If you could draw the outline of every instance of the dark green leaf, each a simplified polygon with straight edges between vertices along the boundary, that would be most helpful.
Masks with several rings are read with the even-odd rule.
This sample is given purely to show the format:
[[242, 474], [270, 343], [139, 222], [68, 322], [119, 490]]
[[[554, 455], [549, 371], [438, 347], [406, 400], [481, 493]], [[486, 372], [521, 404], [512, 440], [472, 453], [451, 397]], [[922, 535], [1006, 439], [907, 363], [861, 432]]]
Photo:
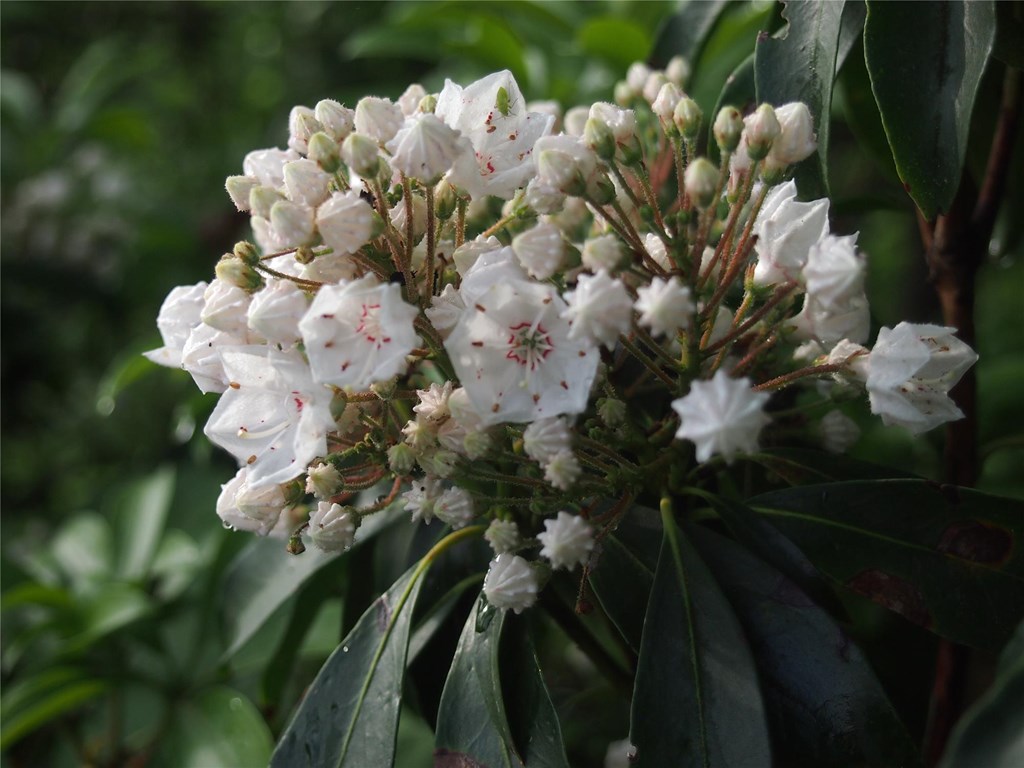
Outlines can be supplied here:
[[682, 55], [692, 64], [696, 62], [706, 41], [722, 14], [731, 4], [726, 0], [710, 0], [706, 2], [689, 2], [677, 13], [668, 18], [658, 33], [655, 45], [649, 61], [655, 66], [663, 68], [674, 55]]
[[964, 715], [957, 725], [951, 737], [939, 768], [958, 768], [962, 766], [984, 766], [988, 768], [1017, 768], [1024, 764], [1024, 644], [1024, 622], [1018, 628], [1016, 635], [1002, 654], [996, 679], [988, 690]]
[[600, 554], [594, 563], [589, 578], [590, 584], [602, 608], [633, 650], [639, 653], [648, 596], [652, 587], [660, 549], [662, 533], [658, 517], [652, 510], [632, 508], [614, 532], [604, 540]]
[[995, 34], [995, 10], [991, 0], [962, 3], [935, 2], [919, 3], [869, 1], [864, 41], [867, 68], [900, 179], [924, 216], [930, 220], [949, 209], [960, 182], [975, 96], [992, 47]]
[[907, 477], [906, 473], [878, 464], [854, 460], [849, 457], [806, 448], [779, 448], [766, 450], [744, 458], [758, 464], [773, 472], [791, 485], [818, 484], [827, 481], [882, 479], [891, 479], [899, 477]]
[[[871, 87], [871, 83], [864, 60], [862, 40], [856, 40], [854, 53], [848, 58], [837, 84], [840, 90], [843, 116], [857, 141], [885, 176], [886, 180], [898, 184], [898, 176], [877, 104]], [[906, 199], [901, 196], [897, 198], [902, 209]], [[881, 207], [876, 203], [870, 207]]]
[[865, 657], [827, 613], [813, 603], [796, 584], [734, 542], [698, 525], [689, 530], [697, 546], [736, 610], [752, 646], [761, 680], [779, 764], [826, 766], [879, 766], [909, 765], [918, 762], [914, 747]]
[[774, 6], [749, 3], [733, 3], [707, 38], [699, 57], [693, 65], [693, 74], [688, 89], [689, 94], [705, 112], [705, 118], [711, 126], [716, 115], [712, 110], [728, 79], [751, 53], [751, 43], [771, 21]]
[[771, 761], [766, 721], [753, 660], [738, 621], [703, 562], [669, 517], [648, 606], [632, 704], [630, 737], [637, 750], [636, 764], [642, 767], [678, 765], [737, 768], [769, 765]]
[[1024, 502], [919, 480], [880, 480], [847, 482], [794, 488], [762, 495], [748, 502], [806, 554], [818, 569], [845, 586], [927, 628], [954, 641], [988, 649], [999, 649], [1024, 615], [1024, 559], [1019, 542], [1024, 532]]
[[23, 737], [54, 719], [81, 706], [86, 702], [104, 693], [108, 686], [104, 681], [89, 679], [79, 670], [59, 668], [45, 671], [36, 676], [24, 679], [11, 686], [5, 686], [0, 741], [0, 750], [5, 750]]
[[163, 747], [156, 761], [157, 765], [176, 768], [247, 767], [266, 766], [273, 744], [272, 735], [261, 714], [243, 694], [230, 688], [220, 686], [208, 690], [183, 702], [174, 708], [169, 732], [162, 741]]
[[1011, 66], [1019, 69], [1024, 68], [1024, 20], [1016, 16], [1019, 6], [1014, 3], [1001, 2], [996, 4], [997, 22], [997, 29], [992, 54], [996, 58]]
[[796, 178], [799, 190], [804, 198], [818, 198], [828, 195], [827, 160], [832, 89], [835, 71], [844, 3], [827, 0], [808, 0], [804, 2], [787, 2], [783, 16], [790, 23], [775, 37], [763, 37], [758, 40], [755, 51], [757, 100], [778, 106], [799, 100], [807, 105], [812, 115], [817, 136], [817, 152], [797, 167]]
[[862, 36], [864, 24], [866, 17], [866, 9], [865, 0], [846, 0], [843, 7], [835, 67], [836, 71], [840, 70], [849, 56], [854, 50]]
[[153, 604], [148, 594], [138, 587], [125, 583], [114, 582], [105, 585], [81, 605], [84, 625], [81, 633], [69, 641], [68, 650], [76, 650], [84, 648], [142, 618], [150, 613]]
[[[492, 608], [481, 594], [467, 620], [442, 695], [436, 728], [434, 768], [453, 768], [465, 766], [486, 766], [490, 768], [512, 768], [516, 766], [568, 766], [557, 718], [539, 670], [532, 645], [522, 626], [505, 611]], [[506, 626], [508, 635], [501, 640]]]
[[137, 580], [143, 578], [152, 566], [154, 555], [160, 542], [175, 486], [175, 474], [173, 468], [165, 467], [131, 488], [117, 506], [116, 530], [118, 535], [118, 573], [120, 577], [129, 580]]
[[274, 751], [270, 765], [278, 768], [306, 766], [319, 768], [340, 767], [389, 766], [393, 761], [412, 614], [421, 583], [416, 565], [373, 604], [322, 667]]

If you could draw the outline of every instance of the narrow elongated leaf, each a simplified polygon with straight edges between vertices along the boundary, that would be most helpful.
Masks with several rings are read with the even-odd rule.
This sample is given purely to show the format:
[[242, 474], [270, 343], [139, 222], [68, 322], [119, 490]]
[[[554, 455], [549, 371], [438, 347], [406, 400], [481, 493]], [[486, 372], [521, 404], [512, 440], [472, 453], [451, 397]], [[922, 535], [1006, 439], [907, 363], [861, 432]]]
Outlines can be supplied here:
[[1024, 503], [951, 486], [941, 486], [921, 480], [882, 480], [849, 482], [793, 488], [756, 497], [748, 503], [798, 546], [817, 568], [845, 586], [927, 628], [954, 641], [992, 650], [1002, 647], [1024, 615], [1024, 555], [1019, 544], [1024, 531]]
[[6, 749], [24, 736], [63, 714], [80, 706], [85, 702], [107, 691], [107, 682], [89, 678], [82, 670], [66, 667], [55, 667], [21, 679], [11, 684], [5, 685], [3, 698], [0, 702], [0, 722], [2, 733], [0, 737], [0, 749]]
[[959, 185], [975, 98], [995, 37], [995, 9], [991, 0], [952, 3], [939, 1], [916, 3], [868, 0], [864, 37], [865, 56], [873, 90], [896, 165], [903, 186], [928, 220], [949, 209]]
[[407, 650], [414, 606], [422, 581], [414, 566], [373, 604], [322, 667], [273, 753], [271, 765], [277, 768], [305, 766], [310, 768], [388, 766], [393, 762]]
[[705, 2], [689, 2], [677, 13], [668, 18], [659, 32], [650, 59], [654, 66], [664, 67], [673, 56], [680, 55], [685, 56], [692, 65], [699, 57], [704, 44], [723, 13], [730, 4], [728, 0], [709, 0]]
[[164, 468], [141, 482], [129, 491], [119, 505], [117, 521], [118, 545], [118, 573], [123, 579], [135, 580], [144, 577], [149, 571], [162, 534], [174, 491], [175, 475], [172, 468]]
[[690, 530], [692, 538], [734, 607], [753, 648], [772, 729], [773, 743], [781, 764], [825, 766], [907, 766], [918, 762], [915, 749], [866, 659], [830, 616], [812, 602], [796, 584], [738, 544], [697, 525]]
[[861, 39], [866, 15], [866, 7], [865, 0], [845, 0], [842, 14], [835, 69], [837, 71], [842, 68], [847, 59], [857, 46], [857, 42]]
[[750, 650], [734, 613], [698, 555], [669, 518], [648, 606], [632, 703], [630, 737], [637, 750], [636, 765], [646, 768], [674, 765], [738, 768], [771, 765], [767, 727], [757, 676]]
[[481, 594], [466, 623], [442, 695], [437, 721], [434, 762], [435, 768], [511, 768], [519, 766], [568, 766], [556, 713], [542, 679], [532, 645], [521, 624], [507, 613], [489, 606]]
[[1002, 654], [996, 679], [990, 688], [961, 719], [951, 737], [939, 768], [958, 768], [962, 766], [984, 766], [988, 768], [1016, 768], [1024, 764], [1024, 654], [1024, 624], [1020, 624], [1014, 638]]
[[755, 50], [755, 65], [757, 100], [777, 106], [798, 100], [808, 105], [817, 135], [817, 152], [798, 166], [796, 174], [797, 185], [803, 198], [816, 198], [828, 195], [827, 166], [830, 109], [844, 3], [833, 0], [806, 0], [802, 2], [787, 2], [782, 16], [790, 23], [775, 37], [763, 37], [758, 40]]

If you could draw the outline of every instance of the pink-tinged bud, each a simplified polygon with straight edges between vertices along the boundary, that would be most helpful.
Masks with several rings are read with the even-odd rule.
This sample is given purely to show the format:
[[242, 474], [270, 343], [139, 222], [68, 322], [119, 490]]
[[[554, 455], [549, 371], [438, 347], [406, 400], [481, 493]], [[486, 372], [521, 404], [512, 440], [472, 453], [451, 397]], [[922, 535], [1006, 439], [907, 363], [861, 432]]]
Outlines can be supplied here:
[[684, 187], [687, 194], [698, 208], [706, 209], [713, 203], [719, 175], [718, 169], [706, 158], [701, 157], [696, 159], [688, 165], [684, 175]]
[[766, 103], [760, 105], [756, 111], [745, 119], [745, 133], [747, 152], [750, 158], [755, 161], [765, 159], [774, 141], [780, 134], [781, 128], [773, 107]]
[[695, 101], [685, 95], [677, 102], [672, 118], [676, 127], [685, 139], [692, 141], [697, 137], [701, 129], [703, 118], [703, 113]]
[[724, 153], [732, 153], [738, 145], [744, 128], [742, 116], [736, 108], [727, 105], [721, 109], [716, 117], [713, 127], [713, 133], [720, 150]]
[[782, 169], [805, 159], [815, 152], [817, 148], [812, 116], [807, 106], [801, 102], [794, 102], [782, 106], [774, 111], [780, 126], [780, 133], [773, 143], [765, 165]]
[[336, 101], [327, 99], [317, 102], [314, 112], [315, 117], [320, 123], [325, 133], [337, 142], [343, 141], [352, 131], [354, 127], [354, 110], [345, 107]]
[[341, 156], [345, 163], [360, 176], [371, 177], [375, 176], [378, 170], [378, 145], [374, 139], [360, 133], [351, 133], [344, 141], [341, 148]]

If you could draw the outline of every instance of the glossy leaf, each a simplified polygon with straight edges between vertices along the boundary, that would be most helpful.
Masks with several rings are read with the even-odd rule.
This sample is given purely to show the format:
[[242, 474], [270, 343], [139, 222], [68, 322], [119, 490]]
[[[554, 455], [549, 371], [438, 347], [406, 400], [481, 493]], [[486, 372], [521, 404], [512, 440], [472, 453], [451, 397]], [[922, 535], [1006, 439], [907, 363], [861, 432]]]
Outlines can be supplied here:
[[669, 519], [647, 608], [632, 704], [630, 738], [637, 751], [636, 765], [645, 768], [675, 765], [737, 768], [770, 765], [771, 759], [765, 715], [752, 655], [737, 619], [704, 563], [676, 526]]
[[1021, 723], [1024, 712], [1024, 622], [1001, 656], [996, 679], [985, 693], [964, 715], [957, 725], [951, 737], [939, 768], [958, 768], [962, 766], [984, 766], [988, 768], [1017, 768], [1024, 764], [1024, 728]]
[[161, 538], [174, 491], [175, 477], [173, 468], [164, 468], [134, 486], [119, 503], [116, 529], [119, 536], [119, 556], [118, 573], [122, 578], [132, 580], [140, 579], [148, 573]]
[[744, 458], [764, 467], [777, 475], [790, 485], [802, 485], [817, 484], [829, 481], [906, 478], [907, 474], [889, 467], [853, 459], [847, 456], [828, 453], [823, 451], [805, 448], [776, 448], [753, 454]]
[[778, 106], [799, 100], [807, 105], [812, 116], [817, 136], [817, 152], [796, 168], [796, 181], [803, 199], [824, 197], [828, 195], [827, 164], [831, 103], [844, 3], [830, 0], [808, 0], [804, 2], [787, 2], [783, 15], [789, 24], [774, 37], [763, 37], [758, 40], [755, 50], [755, 70], [758, 101]]
[[841, 69], [850, 55], [854, 52], [862, 36], [864, 23], [866, 18], [866, 7], [865, 0], [845, 0], [843, 7], [835, 67], [836, 71]]
[[1024, 555], [1019, 544], [1024, 531], [1024, 502], [919, 480], [859, 481], [793, 488], [756, 497], [748, 503], [798, 546], [819, 570], [852, 590], [953, 641], [988, 649], [999, 649], [1024, 615]]
[[674, 55], [683, 55], [692, 65], [699, 57], [704, 44], [722, 15], [731, 4], [726, 0], [710, 0], [706, 2], [689, 2], [678, 12], [667, 19], [659, 33], [650, 59], [655, 66], [664, 67]]
[[995, 38], [995, 9], [991, 0], [962, 3], [933, 2], [923, 3], [883, 2], [869, 1], [864, 36], [865, 57], [872, 86], [900, 179], [924, 216], [930, 220], [949, 209], [958, 188], [963, 167], [974, 100]]
[[738, 544], [705, 528], [695, 526], [690, 530], [693, 540], [735, 609], [753, 648], [772, 730], [773, 742], [780, 764], [827, 766], [876, 766], [911, 765], [919, 762], [913, 745], [864, 655], [828, 614], [812, 602], [796, 584]]
[[442, 695], [437, 721], [434, 762], [435, 768], [463, 768], [469, 766], [486, 766], [490, 768], [512, 768], [516, 766], [568, 766], [557, 717], [541, 675], [531, 642], [517, 618], [490, 606], [481, 594], [466, 623]]
[[306, 766], [320, 768], [337, 767], [388, 766], [393, 762], [408, 644], [414, 606], [422, 582], [414, 566], [371, 606], [322, 667], [274, 751], [270, 765], [276, 768]]
[[168, 734], [162, 741], [163, 747], [155, 762], [159, 765], [177, 768], [209, 768], [213, 766], [263, 766], [267, 764], [273, 744], [272, 735], [261, 714], [245, 695], [230, 688], [219, 686], [190, 698], [174, 708]]

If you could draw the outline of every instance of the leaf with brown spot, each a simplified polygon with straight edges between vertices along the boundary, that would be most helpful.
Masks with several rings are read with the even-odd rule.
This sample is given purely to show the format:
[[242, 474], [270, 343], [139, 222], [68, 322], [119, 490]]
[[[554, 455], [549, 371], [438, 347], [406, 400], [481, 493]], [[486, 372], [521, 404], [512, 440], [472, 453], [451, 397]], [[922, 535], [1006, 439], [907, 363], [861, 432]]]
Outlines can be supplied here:
[[1024, 616], [1024, 556], [1019, 543], [1024, 532], [1024, 502], [918, 480], [903, 479], [846, 482], [792, 488], [759, 496], [748, 502], [806, 554], [813, 564], [832, 579], [955, 642], [998, 651]]

